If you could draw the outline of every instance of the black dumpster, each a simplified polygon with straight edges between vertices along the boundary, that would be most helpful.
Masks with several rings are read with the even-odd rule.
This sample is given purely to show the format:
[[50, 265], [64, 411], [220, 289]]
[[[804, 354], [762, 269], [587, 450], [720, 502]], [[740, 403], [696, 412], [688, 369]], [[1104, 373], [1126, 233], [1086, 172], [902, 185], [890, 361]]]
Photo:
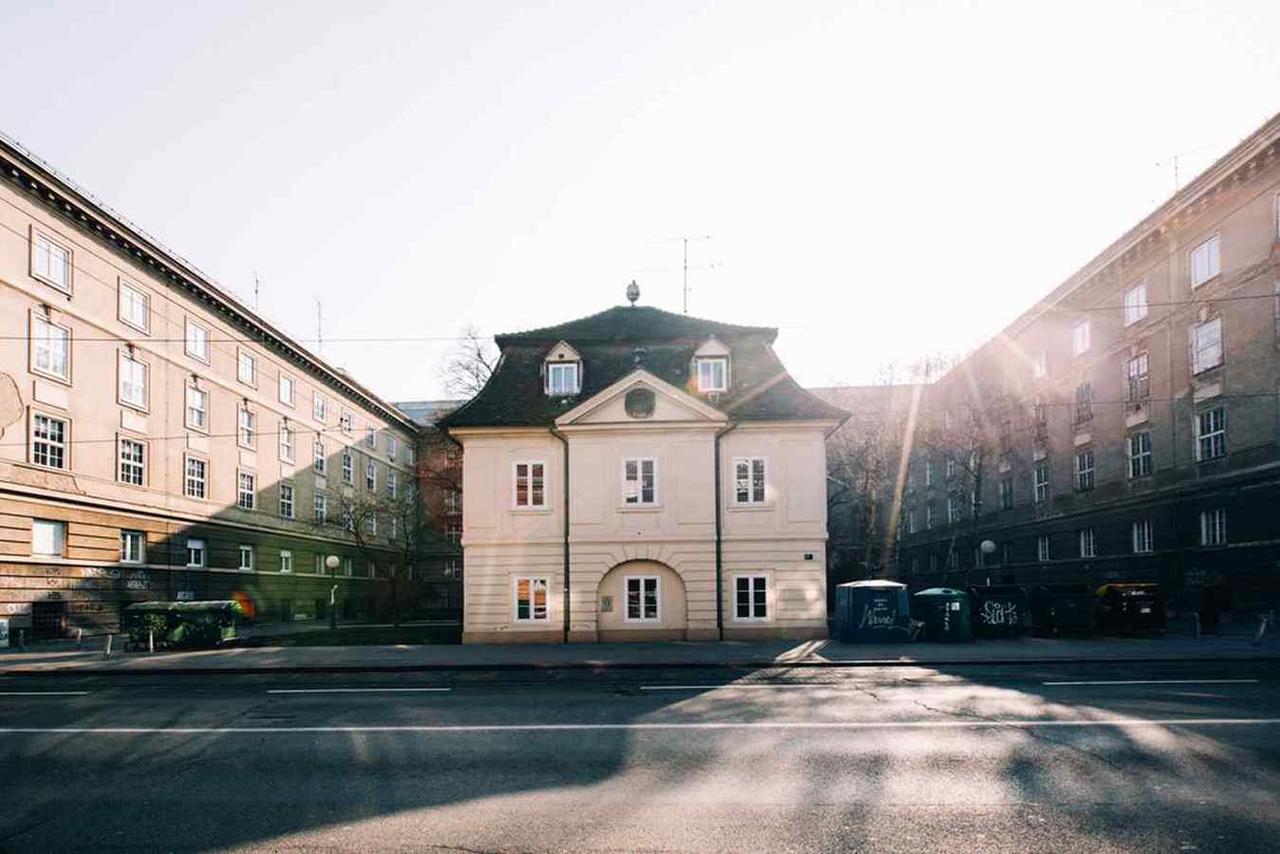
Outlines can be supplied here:
[[973, 640], [968, 595], [963, 591], [950, 588], [931, 588], [917, 592], [911, 597], [912, 613], [914, 618], [924, 623], [923, 639], [934, 642], [967, 642]]
[[177, 648], [212, 647], [236, 638], [239, 621], [244, 615], [244, 608], [235, 600], [211, 601], [155, 601], [135, 603], [124, 607], [122, 614], [122, 628], [128, 637], [128, 647], [135, 649], [144, 649], [153, 641], [156, 649]]
[[904, 584], [883, 580], [868, 580], [841, 584], [836, 589], [834, 635], [837, 641], [859, 643], [893, 643], [910, 641], [910, 619], [907, 589]]
[[1021, 636], [1030, 626], [1029, 597], [1025, 588], [1015, 585], [989, 585], [969, 588], [972, 627], [975, 637], [984, 638]]
[[1165, 604], [1157, 584], [1113, 583], [1098, 587], [1096, 609], [1097, 628], [1104, 633], [1123, 634], [1162, 633], [1165, 628]]
[[1094, 633], [1096, 621], [1097, 594], [1085, 584], [1058, 584], [1054, 585], [1041, 585], [1030, 588], [1030, 605], [1032, 629], [1036, 634], [1049, 636], [1058, 635], [1088, 636]]

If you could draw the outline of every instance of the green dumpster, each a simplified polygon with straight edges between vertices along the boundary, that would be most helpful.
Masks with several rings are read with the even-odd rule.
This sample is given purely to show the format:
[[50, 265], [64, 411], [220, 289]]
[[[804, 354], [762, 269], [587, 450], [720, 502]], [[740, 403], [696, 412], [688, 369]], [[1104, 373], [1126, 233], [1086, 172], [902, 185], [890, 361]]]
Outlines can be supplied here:
[[921, 590], [912, 597], [912, 616], [923, 623], [923, 640], [934, 642], [971, 642], [973, 637], [970, 615], [969, 597], [965, 592], [957, 589], [940, 587]]

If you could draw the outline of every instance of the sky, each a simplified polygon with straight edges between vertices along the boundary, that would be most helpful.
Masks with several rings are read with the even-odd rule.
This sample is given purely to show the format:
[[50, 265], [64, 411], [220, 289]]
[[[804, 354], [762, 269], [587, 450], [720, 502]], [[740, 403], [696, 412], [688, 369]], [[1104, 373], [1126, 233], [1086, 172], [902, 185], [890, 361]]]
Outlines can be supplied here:
[[799, 381], [808, 386], [873, 382], [887, 363], [906, 363], [928, 352], [964, 352], [999, 330], [1169, 196], [1197, 173], [1280, 109], [1280, 2], [1106, 2], [528, 2], [16, 2], [0, 5], [5, 54], [0, 66], [0, 128], [251, 305], [256, 275], [260, 313], [307, 344], [317, 337], [317, 300], [323, 307], [323, 356], [389, 401], [441, 396], [440, 363], [465, 325], [490, 334], [553, 324], [622, 304], [627, 282], [638, 280], [642, 304], [682, 311], [681, 237], [689, 236], [689, 314], [780, 329], [776, 350]]

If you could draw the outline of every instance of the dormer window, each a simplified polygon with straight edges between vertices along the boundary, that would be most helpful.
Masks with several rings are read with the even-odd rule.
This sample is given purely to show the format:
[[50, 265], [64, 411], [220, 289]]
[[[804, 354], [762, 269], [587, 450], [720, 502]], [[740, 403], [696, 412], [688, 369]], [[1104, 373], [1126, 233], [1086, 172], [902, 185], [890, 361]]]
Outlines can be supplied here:
[[550, 363], [547, 367], [547, 393], [551, 396], [567, 396], [579, 394], [580, 388], [580, 362], [567, 362], [565, 363]]
[[703, 393], [724, 392], [728, 390], [728, 359], [724, 357], [701, 357], [696, 359], [698, 391]]

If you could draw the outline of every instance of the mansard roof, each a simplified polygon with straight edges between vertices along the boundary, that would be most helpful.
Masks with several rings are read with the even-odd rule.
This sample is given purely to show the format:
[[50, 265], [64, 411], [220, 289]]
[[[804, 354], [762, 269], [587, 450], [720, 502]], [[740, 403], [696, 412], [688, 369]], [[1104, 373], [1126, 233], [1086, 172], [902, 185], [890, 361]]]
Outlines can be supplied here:
[[[696, 349], [709, 338], [716, 337], [732, 347], [731, 383], [729, 392], [710, 404], [734, 420], [843, 420], [847, 413], [802, 389], [787, 373], [771, 346], [778, 330], [768, 327], [742, 326], [695, 318], [650, 307], [619, 306], [581, 319], [545, 328], [496, 336], [501, 355], [497, 369], [480, 394], [441, 422], [443, 427], [551, 426], [555, 419], [639, 368], [700, 399], [691, 370]], [[564, 398], [547, 396], [541, 377], [546, 351], [562, 340], [568, 343], [582, 355], [582, 388], [580, 394]]]

